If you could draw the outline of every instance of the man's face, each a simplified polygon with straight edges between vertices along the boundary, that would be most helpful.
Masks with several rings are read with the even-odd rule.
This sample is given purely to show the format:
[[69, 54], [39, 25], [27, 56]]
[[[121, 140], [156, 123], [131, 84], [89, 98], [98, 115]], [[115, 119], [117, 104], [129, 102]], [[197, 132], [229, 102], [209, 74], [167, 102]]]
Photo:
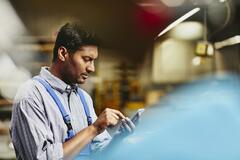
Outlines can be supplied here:
[[63, 72], [63, 78], [67, 83], [72, 84], [76, 83], [81, 84], [85, 83], [85, 81], [88, 77], [90, 73], [95, 71], [94, 61], [98, 56], [98, 50], [97, 46], [91, 45], [87, 45], [79, 48], [76, 52], [72, 54], [68, 53], [68, 57], [65, 62], [64, 64], [62, 74]]

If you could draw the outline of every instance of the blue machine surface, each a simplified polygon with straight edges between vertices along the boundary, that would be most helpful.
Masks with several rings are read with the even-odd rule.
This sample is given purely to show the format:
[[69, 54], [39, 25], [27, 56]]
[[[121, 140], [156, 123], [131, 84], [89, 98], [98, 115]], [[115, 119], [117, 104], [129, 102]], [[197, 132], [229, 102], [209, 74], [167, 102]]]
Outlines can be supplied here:
[[240, 160], [240, 78], [235, 75], [228, 74], [220, 76], [208, 77], [204, 79], [196, 81], [179, 88], [168, 96], [161, 100], [158, 104], [147, 109], [142, 116], [142, 120], [134, 133], [120, 140], [116, 140], [102, 153], [96, 156], [95, 159], [114, 160], [198, 160]]

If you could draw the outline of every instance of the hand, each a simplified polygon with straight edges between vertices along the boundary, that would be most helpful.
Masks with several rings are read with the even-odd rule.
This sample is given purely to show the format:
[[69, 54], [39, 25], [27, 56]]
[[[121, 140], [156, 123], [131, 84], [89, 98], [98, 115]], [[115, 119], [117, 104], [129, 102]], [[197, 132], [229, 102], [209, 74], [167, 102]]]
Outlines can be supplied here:
[[97, 120], [93, 123], [93, 127], [94, 126], [97, 128], [98, 134], [102, 133], [107, 127], [111, 127], [116, 125], [123, 119], [125, 119], [125, 116], [119, 111], [114, 109], [106, 108], [99, 116]]
[[118, 132], [119, 132], [119, 134], [127, 135], [133, 133], [134, 129], [135, 131], [136, 124], [137, 126], [140, 120], [140, 118], [142, 114], [145, 111], [142, 107], [140, 110], [139, 108], [135, 115], [131, 118], [131, 120], [128, 118], [123, 119], [122, 122], [122, 123]]
[[125, 119], [122, 119], [122, 124], [121, 122], [120, 130], [119, 130], [121, 135], [125, 135], [125, 136], [130, 134], [134, 132], [136, 126], [135, 125], [127, 116]]

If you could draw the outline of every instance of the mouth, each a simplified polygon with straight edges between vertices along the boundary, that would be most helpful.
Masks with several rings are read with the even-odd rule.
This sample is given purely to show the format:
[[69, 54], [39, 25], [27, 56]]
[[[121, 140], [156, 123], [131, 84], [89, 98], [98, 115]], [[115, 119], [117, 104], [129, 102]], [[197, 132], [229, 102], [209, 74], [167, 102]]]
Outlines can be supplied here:
[[88, 75], [86, 74], [82, 74], [82, 77], [85, 79], [89, 78], [88, 77]]

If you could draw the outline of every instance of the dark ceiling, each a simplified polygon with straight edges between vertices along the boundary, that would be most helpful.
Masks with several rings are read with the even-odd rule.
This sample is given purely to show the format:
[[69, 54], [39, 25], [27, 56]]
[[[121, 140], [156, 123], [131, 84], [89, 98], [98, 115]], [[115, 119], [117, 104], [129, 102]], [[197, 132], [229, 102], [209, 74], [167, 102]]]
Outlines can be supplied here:
[[[154, 38], [159, 32], [171, 22], [182, 15], [184, 13], [195, 7], [192, 3], [187, 3], [183, 7], [175, 8], [169, 8], [163, 5], [160, 0], [138, 0], [134, 1], [128, 0], [70, 0], [66, 1], [58, 0], [10, 0], [10, 1], [29, 32], [32, 36], [43, 37], [51, 37], [58, 27], [67, 21], [76, 20], [81, 21], [81, 22], [94, 28], [101, 39], [103, 48], [117, 50], [126, 55], [134, 60], [138, 60], [151, 46]], [[194, 19], [202, 20], [200, 14]], [[191, 0], [192, 2], [197, 0]]]

